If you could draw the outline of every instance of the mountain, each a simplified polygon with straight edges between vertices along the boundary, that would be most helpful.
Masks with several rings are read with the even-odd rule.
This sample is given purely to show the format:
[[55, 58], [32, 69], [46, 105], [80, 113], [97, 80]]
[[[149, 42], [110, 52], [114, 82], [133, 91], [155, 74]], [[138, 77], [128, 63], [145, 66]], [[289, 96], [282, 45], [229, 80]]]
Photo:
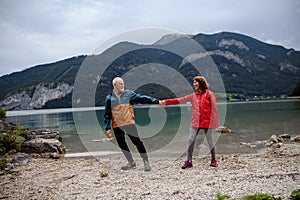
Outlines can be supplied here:
[[221, 73], [228, 92], [241, 93], [251, 95], [276, 95], [287, 94], [291, 92], [300, 79], [300, 52], [292, 49], [286, 49], [282, 46], [266, 44], [250, 37], [239, 34], [225, 32], [208, 36], [207, 35], [199, 34], [193, 37], [197, 41], [204, 46], [207, 51], [218, 51], [227, 52], [234, 55], [234, 59], [231, 59], [227, 56], [218, 55], [212, 56]]
[[[158, 63], [170, 67], [170, 71], [175, 70], [182, 74], [190, 84], [193, 77], [200, 74], [193, 66], [191, 62], [210, 56], [221, 75], [227, 93], [235, 93], [245, 97], [258, 96], [277, 96], [289, 94], [300, 80], [300, 52], [292, 49], [287, 49], [281, 46], [268, 44], [245, 35], [227, 32], [223, 32], [209, 35], [201, 34], [189, 36], [204, 48], [203, 51], [188, 53], [189, 49], [181, 49], [187, 56], [183, 57], [167, 49], [175, 49], [184, 45], [185, 41], [177, 35], [166, 35], [152, 45], [143, 45], [126, 42], [119, 43], [99, 55], [79, 56], [48, 64], [35, 66], [25, 70], [0, 77], [0, 106], [5, 107], [9, 110], [72, 107], [72, 91], [74, 87], [75, 79], [83, 63], [89, 62], [89, 65], [98, 67], [99, 63], [105, 63], [106, 60], [113, 60], [102, 74], [101, 78], [96, 72], [90, 71], [88, 75], [87, 80], [92, 77], [97, 86], [96, 97], [85, 97], [88, 98], [95, 98], [95, 105], [103, 105], [107, 93], [112, 89], [111, 80], [116, 76], [121, 76], [138, 66], [150, 63]], [[161, 99], [177, 96], [167, 88], [154, 83], [137, 88], [137, 92], [153, 96]], [[127, 52], [113, 59], [112, 55], [118, 55], [119, 52]], [[211, 84], [212, 91], [218, 91], [217, 87]], [[160, 71], [153, 64], [152, 70]], [[183, 96], [187, 91], [182, 91]], [[176, 85], [179, 89], [182, 86]]]

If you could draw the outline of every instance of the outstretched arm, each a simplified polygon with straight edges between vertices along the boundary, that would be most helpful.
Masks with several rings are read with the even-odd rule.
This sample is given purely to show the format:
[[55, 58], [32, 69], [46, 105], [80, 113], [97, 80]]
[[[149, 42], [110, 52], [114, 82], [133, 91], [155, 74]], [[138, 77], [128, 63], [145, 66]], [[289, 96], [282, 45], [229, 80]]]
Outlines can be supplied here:
[[140, 94], [138, 94], [134, 92], [132, 92], [130, 100], [133, 103], [150, 104], [159, 104], [159, 100], [155, 98]]
[[164, 100], [164, 105], [174, 105], [183, 103], [187, 102], [191, 102], [192, 98], [192, 95], [194, 94], [189, 94], [191, 95], [187, 95], [183, 97], [178, 98], [168, 99]]

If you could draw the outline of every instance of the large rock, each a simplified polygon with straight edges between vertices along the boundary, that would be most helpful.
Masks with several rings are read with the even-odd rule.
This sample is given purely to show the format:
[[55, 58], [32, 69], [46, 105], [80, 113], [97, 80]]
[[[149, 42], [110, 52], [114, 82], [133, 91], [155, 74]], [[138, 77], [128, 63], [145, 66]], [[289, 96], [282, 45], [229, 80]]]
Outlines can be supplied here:
[[23, 165], [25, 165], [29, 162], [31, 158], [30, 155], [26, 154], [27, 153], [22, 153], [18, 152], [18, 153], [12, 155], [8, 157], [9, 162], [10, 161], [6, 166], [5, 170], [10, 170], [15, 167]]
[[278, 136], [276, 135], [272, 135], [269, 139], [269, 140], [266, 144], [266, 146], [270, 147], [272, 146], [278, 148], [282, 146], [283, 142], [288, 141], [290, 141], [291, 137], [290, 135], [286, 134], [282, 134]]
[[26, 153], [34, 154], [53, 153], [61, 154], [65, 154], [66, 150], [66, 149], [60, 141], [56, 139], [48, 139], [40, 138], [36, 138], [24, 142], [22, 145], [22, 151]]
[[274, 135], [272, 135], [269, 139], [269, 140], [266, 144], [266, 146], [270, 147], [273, 146], [279, 148], [282, 144], [282, 143], [284, 140], [282, 137]]
[[0, 119], [0, 133], [6, 134], [12, 131], [18, 131], [20, 134], [20, 136], [24, 137], [25, 141], [22, 145], [21, 150], [21, 152], [23, 152], [31, 154], [39, 154], [44, 157], [47, 155], [49, 155], [45, 157], [49, 157], [58, 158], [63, 157], [67, 149], [63, 146], [62, 141], [61, 133], [59, 131], [53, 130], [46, 130], [48, 129], [40, 130], [30, 130], [26, 128], [18, 126], [15, 124], [10, 122], [6, 122], [4, 119]]
[[[17, 166], [27, 164], [32, 156], [46, 158], [51, 158], [58, 159], [63, 158], [66, 152], [66, 148], [62, 143], [62, 139], [61, 135], [59, 131], [47, 130], [30, 130], [27, 128], [22, 126], [18, 126], [15, 124], [10, 122], [6, 122], [5, 119], [0, 119], [0, 134], [5, 135], [13, 132], [17, 133], [11, 137], [23, 138], [19, 141], [23, 141], [25, 139], [21, 147], [21, 152], [11, 155], [7, 158], [8, 164], [5, 166], [1, 165], [1, 170], [10, 170]], [[13, 153], [17, 151], [16, 149], [12, 149], [9, 153]], [[5, 172], [0, 171], [0, 176]]]
[[291, 135], [287, 134], [282, 134], [278, 136], [280, 137], [285, 141], [290, 141], [291, 139]]
[[232, 132], [231, 129], [230, 129], [227, 127], [223, 126], [219, 126], [215, 131], [223, 134], [226, 133], [231, 133]]
[[61, 142], [62, 142], [62, 138], [60, 132], [58, 131], [53, 130], [49, 130], [45, 129], [46, 130], [35, 130], [29, 131], [23, 134], [23, 136], [26, 140], [30, 140], [38, 138], [49, 139], [56, 139], [60, 141]]
[[300, 143], [300, 136], [296, 136], [294, 139], [295, 142]]
[[66, 153], [66, 149], [64, 145], [62, 143], [62, 139], [61, 135], [59, 131], [51, 130], [33, 130], [28, 132], [27, 132], [22, 136], [24, 136], [26, 140], [22, 145], [22, 151], [37, 156], [55, 158], [63, 158], [65, 153]]

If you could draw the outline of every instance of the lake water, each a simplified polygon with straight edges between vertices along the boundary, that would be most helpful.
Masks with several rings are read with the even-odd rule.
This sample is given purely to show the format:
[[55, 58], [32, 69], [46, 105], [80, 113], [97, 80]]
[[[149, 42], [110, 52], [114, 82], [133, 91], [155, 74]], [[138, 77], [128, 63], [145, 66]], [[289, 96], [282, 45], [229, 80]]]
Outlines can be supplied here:
[[[220, 125], [224, 125], [232, 130], [232, 133], [219, 135], [218, 133], [214, 137], [216, 144], [217, 154], [228, 154], [251, 153], [260, 151], [264, 145], [259, 145], [254, 148], [240, 146], [240, 142], [246, 142], [253, 143], [257, 141], [261, 141], [268, 140], [271, 135], [277, 135], [286, 133], [292, 136], [300, 135], [300, 100], [278, 100], [276, 101], [236, 102], [220, 103], [218, 105]], [[103, 107], [95, 108], [65, 109], [36, 110], [22, 111], [11, 111], [7, 112], [7, 120], [14, 123], [25, 126], [30, 129], [51, 129], [58, 130], [62, 133], [64, 145], [67, 147], [67, 153], [83, 152], [106, 151], [120, 151], [114, 142], [101, 142], [101, 139], [105, 138], [103, 128]], [[176, 154], [183, 153], [186, 148], [189, 131], [189, 127], [191, 116], [191, 105], [182, 105], [163, 108], [156, 106], [135, 106], [135, 116], [140, 136], [145, 144], [149, 153], [162, 152], [174, 153]], [[201, 147], [195, 149], [195, 154], [200, 154], [204, 139], [203, 132], [200, 132], [196, 145]]]

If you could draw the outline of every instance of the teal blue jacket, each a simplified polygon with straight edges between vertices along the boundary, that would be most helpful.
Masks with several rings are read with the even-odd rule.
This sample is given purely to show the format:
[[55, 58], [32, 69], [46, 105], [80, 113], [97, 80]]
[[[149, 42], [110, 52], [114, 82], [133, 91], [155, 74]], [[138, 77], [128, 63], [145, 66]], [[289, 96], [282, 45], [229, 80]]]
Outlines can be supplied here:
[[120, 127], [131, 124], [135, 124], [133, 105], [134, 104], [158, 104], [159, 100], [158, 99], [147, 96], [146, 95], [138, 94], [130, 90], [125, 90], [119, 97], [119, 99], [112, 91], [110, 94], [106, 96], [105, 107], [104, 118], [105, 130], [109, 130], [112, 128]]

